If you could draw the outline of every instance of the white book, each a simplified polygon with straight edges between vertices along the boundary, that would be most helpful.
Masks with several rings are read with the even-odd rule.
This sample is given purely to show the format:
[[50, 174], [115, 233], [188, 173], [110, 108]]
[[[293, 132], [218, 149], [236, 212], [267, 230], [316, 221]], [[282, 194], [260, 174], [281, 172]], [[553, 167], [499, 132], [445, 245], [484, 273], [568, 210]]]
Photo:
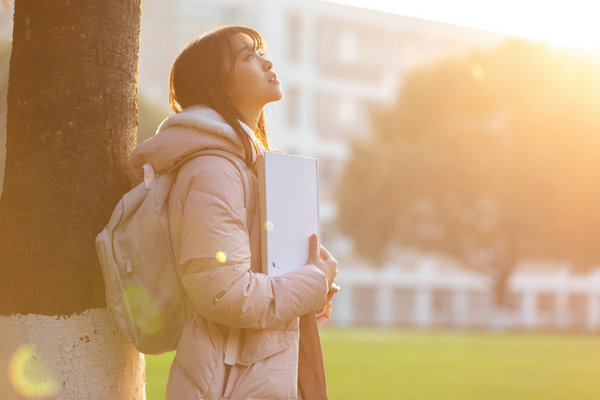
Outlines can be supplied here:
[[277, 276], [307, 264], [309, 251], [309, 236], [314, 233], [319, 234], [318, 166], [318, 159], [272, 152], [266, 152], [258, 156], [257, 163], [261, 223], [262, 267], [263, 271], [271, 276]]

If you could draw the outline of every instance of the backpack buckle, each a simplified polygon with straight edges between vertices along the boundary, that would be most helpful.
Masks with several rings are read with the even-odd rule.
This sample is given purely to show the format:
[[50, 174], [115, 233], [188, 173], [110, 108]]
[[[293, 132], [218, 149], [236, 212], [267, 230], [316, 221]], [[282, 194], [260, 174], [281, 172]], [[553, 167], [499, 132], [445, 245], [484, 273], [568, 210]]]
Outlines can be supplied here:
[[144, 181], [145, 187], [146, 189], [150, 189], [155, 179], [155, 174], [151, 164], [147, 163], [143, 165], [144, 177]]

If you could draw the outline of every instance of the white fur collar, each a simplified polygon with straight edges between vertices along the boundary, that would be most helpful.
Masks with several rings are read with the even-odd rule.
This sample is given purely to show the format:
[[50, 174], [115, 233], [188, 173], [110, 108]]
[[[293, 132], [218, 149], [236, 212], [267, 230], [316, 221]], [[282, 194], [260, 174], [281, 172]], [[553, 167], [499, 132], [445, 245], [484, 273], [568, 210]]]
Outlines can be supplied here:
[[[157, 133], [169, 127], [179, 125], [194, 128], [223, 136], [240, 146], [242, 146], [241, 140], [230, 125], [226, 122], [220, 114], [214, 110], [208, 107], [199, 105], [193, 105], [176, 114], [171, 115], [162, 122], [157, 129]], [[242, 123], [242, 127], [248, 131], [251, 129]]]

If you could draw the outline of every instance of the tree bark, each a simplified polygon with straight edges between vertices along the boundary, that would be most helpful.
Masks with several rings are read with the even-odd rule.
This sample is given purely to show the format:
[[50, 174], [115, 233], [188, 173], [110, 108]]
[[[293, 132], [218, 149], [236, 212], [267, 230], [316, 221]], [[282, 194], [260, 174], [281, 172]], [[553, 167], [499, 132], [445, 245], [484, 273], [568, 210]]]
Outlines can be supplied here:
[[133, 346], [120, 343], [111, 331], [110, 316], [105, 308], [87, 309], [84, 313], [61, 318], [36, 314], [0, 316], [0, 392], [2, 400], [16, 400], [45, 398], [67, 400], [95, 399], [102, 400], [145, 400], [145, 359]]
[[138, 52], [140, 25], [140, 0], [16, 0], [15, 5], [13, 39], [8, 91], [6, 171], [0, 207], [0, 315], [22, 314], [69, 315], [105, 305], [103, 281], [94, 246], [94, 238], [106, 222], [119, 196], [129, 188], [126, 172], [129, 154], [135, 144]]
[[144, 358], [133, 346], [120, 343], [112, 332], [110, 317], [105, 307], [103, 281], [93, 239], [105, 223], [118, 199], [129, 187], [127, 173], [128, 156], [135, 144], [138, 52], [140, 27], [140, 0], [16, 0], [8, 90], [6, 170], [0, 207], [0, 329], [2, 369], [8, 372], [0, 374], [0, 391], [6, 399], [31, 398], [53, 398], [144, 399]]

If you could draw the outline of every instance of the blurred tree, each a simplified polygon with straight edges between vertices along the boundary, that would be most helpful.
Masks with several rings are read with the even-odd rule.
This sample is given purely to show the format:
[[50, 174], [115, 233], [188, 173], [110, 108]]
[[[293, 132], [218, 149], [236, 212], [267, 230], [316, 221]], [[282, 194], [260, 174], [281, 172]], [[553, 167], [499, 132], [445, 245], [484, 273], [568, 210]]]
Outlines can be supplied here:
[[491, 50], [473, 52], [463, 59], [447, 59], [413, 72], [405, 81], [392, 108], [373, 111], [374, 133], [367, 141], [356, 143], [337, 192], [339, 206], [338, 227], [354, 240], [358, 252], [383, 262], [390, 246], [406, 246], [448, 255], [491, 276], [497, 306], [505, 306], [507, 281], [519, 261], [525, 259], [541, 259], [571, 262], [575, 268], [583, 270], [600, 263], [600, 250], [595, 236], [600, 220], [600, 66], [590, 57], [564, 51], [552, 51], [543, 45], [520, 41], [512, 41]]
[[168, 116], [167, 112], [163, 111], [163, 109], [140, 94], [138, 98], [138, 119], [137, 142], [140, 143], [154, 135], [161, 121]]
[[[119, 198], [129, 187], [127, 175], [128, 156], [135, 144], [136, 119], [137, 73], [140, 26], [140, 0], [20, 0], [15, 2], [13, 37], [8, 92], [6, 169], [0, 208], [0, 316], [72, 316], [94, 308], [104, 309], [106, 321], [110, 323], [105, 307], [103, 280], [94, 244], [94, 238], [106, 222]], [[120, 382], [103, 382], [101, 387], [84, 388], [86, 379], [65, 379], [59, 386], [64, 389], [65, 383], [82, 385], [79, 398], [95, 397], [99, 392], [108, 397], [119, 392], [119, 396], [143, 392], [143, 386], [127, 390], [119, 389]], [[129, 376], [132, 364], [144, 365], [139, 353], [127, 351], [129, 359], [120, 366], [130, 385], [139, 385], [138, 377]], [[93, 379], [93, 371], [114, 367], [97, 362], [89, 371], [77, 371], [60, 363], [63, 372], [72, 369], [72, 374], [87, 374]], [[89, 348], [65, 359], [77, 366], [78, 358], [93, 357]], [[100, 347], [109, 337], [85, 337]], [[57, 342], [52, 354], [59, 354], [69, 346]], [[94, 319], [91, 325], [109, 333], [110, 329]], [[41, 346], [44, 332], [38, 332], [38, 338]], [[35, 337], [29, 328], [27, 338]], [[12, 334], [19, 335], [20, 326]]]

